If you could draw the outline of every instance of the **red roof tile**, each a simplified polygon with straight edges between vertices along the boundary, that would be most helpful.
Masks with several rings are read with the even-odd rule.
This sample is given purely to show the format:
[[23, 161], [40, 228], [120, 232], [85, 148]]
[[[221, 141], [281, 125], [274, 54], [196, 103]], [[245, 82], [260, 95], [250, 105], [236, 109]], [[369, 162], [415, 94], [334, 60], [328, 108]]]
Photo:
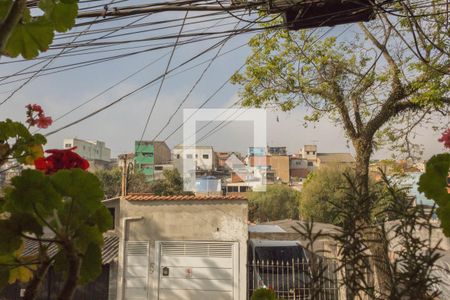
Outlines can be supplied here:
[[162, 196], [151, 194], [129, 194], [124, 198], [129, 201], [194, 201], [217, 200], [226, 200], [224, 201], [233, 200], [246, 200], [246, 197], [238, 195], [229, 196], [217, 195], [182, 195], [166, 196]]

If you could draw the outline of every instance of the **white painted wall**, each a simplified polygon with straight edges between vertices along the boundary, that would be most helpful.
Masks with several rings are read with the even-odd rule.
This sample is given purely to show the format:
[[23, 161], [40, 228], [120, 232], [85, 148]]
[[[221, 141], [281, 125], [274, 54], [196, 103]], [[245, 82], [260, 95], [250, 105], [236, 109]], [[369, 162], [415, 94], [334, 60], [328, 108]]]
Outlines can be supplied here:
[[73, 138], [71, 139], [64, 139], [63, 146], [66, 149], [74, 147], [78, 148], [74, 151], [82, 157], [88, 160], [94, 160], [111, 161], [111, 149], [107, 148], [104, 142], [100, 141], [91, 141]]

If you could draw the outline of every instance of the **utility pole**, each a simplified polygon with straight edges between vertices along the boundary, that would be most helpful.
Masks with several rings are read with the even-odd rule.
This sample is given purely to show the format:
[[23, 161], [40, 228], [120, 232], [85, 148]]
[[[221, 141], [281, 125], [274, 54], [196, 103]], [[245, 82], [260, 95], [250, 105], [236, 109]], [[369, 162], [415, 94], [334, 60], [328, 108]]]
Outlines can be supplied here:
[[128, 167], [127, 154], [122, 154], [124, 155], [119, 155], [119, 159], [123, 161], [122, 173], [121, 180], [121, 197], [125, 197], [127, 193], [127, 183], [128, 171]]

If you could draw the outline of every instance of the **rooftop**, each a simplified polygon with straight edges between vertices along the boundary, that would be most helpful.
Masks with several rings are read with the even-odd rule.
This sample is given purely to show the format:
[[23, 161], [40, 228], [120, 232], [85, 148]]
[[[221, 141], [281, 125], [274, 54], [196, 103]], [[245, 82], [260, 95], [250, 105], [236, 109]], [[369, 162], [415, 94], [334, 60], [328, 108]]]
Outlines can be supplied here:
[[225, 201], [246, 200], [246, 197], [238, 195], [234, 196], [212, 195], [181, 195], [163, 196], [151, 194], [142, 194], [144, 193], [139, 194], [130, 194], [125, 197], [126, 200], [131, 201], [209, 201], [213, 200], [220, 201]]
[[351, 163], [355, 162], [355, 160], [353, 156], [349, 153], [317, 153], [317, 157], [320, 161], [325, 163], [329, 162], [329, 163], [333, 162], [346, 163]]

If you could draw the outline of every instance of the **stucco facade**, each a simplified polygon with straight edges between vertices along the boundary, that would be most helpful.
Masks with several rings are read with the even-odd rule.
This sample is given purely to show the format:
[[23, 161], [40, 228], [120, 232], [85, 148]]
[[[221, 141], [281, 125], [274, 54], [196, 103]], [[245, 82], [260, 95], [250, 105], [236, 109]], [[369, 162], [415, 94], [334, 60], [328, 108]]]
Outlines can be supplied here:
[[117, 230], [120, 237], [118, 279], [118, 299], [124, 299], [124, 282], [125, 250], [124, 245], [129, 241], [148, 241], [149, 245], [148, 292], [148, 299], [158, 299], [158, 281], [160, 269], [158, 265], [160, 256], [158, 246], [161, 242], [174, 241], [205, 242], [233, 242], [236, 253], [236, 263], [235, 273], [238, 277], [236, 282], [234, 299], [246, 299], [246, 255], [248, 232], [247, 223], [248, 207], [247, 202], [244, 198], [238, 197], [210, 196], [168, 196], [136, 195], [132, 194], [116, 203], [121, 206], [118, 219], [119, 223]]
[[111, 152], [110, 148], [107, 148], [104, 142], [100, 141], [93, 141], [85, 140], [74, 138], [70, 139], [64, 139], [63, 145], [65, 149], [76, 147], [75, 152], [85, 159], [90, 160], [96, 160], [109, 162], [111, 159]]

